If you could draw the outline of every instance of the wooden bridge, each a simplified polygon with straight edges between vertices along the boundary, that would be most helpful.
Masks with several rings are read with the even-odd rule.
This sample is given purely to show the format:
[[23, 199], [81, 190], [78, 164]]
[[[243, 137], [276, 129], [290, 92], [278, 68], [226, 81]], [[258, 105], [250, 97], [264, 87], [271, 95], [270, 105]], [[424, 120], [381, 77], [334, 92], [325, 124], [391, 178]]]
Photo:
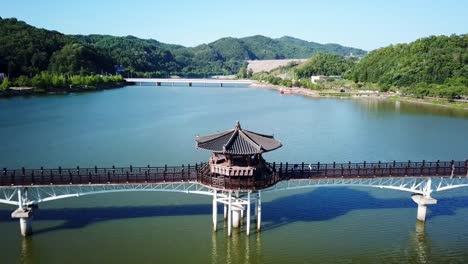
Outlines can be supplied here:
[[78, 167], [72, 168], [59, 168], [19, 169], [11, 169], [3, 168], [2, 175], [0, 179], [0, 186], [9, 187], [27, 187], [59, 185], [119, 184], [159, 183], [166, 182], [196, 182], [220, 189], [243, 190], [250, 190], [263, 189], [285, 180], [314, 179], [353, 179], [376, 178], [420, 177], [424, 178], [433, 177], [452, 177], [456, 175], [463, 175], [468, 177], [468, 161], [444, 161], [395, 162], [353, 163], [281, 163], [268, 163], [270, 175], [259, 175], [259, 177], [243, 177], [242, 173], [229, 177], [208, 174], [208, 163], [203, 163], [191, 165], [153, 167], [149, 165], [145, 167], [119, 167], [97, 168], [82, 168]]
[[116, 167], [104, 168], [75, 168], [3, 169], [0, 178], [0, 203], [19, 206], [12, 214], [12, 218], [19, 218], [21, 233], [26, 236], [32, 233], [32, 214], [39, 203], [60, 199], [102, 193], [136, 191], [158, 191], [192, 193], [213, 196], [213, 230], [217, 229], [217, 204], [221, 202], [224, 206], [224, 217], [228, 222], [228, 235], [231, 235], [231, 227], [240, 227], [240, 218], [247, 214], [246, 227], [247, 235], [250, 231], [250, 223], [251, 203], [255, 203], [255, 213], [258, 231], [261, 225], [261, 196], [263, 192], [313, 187], [336, 186], [357, 186], [383, 188], [408, 192], [412, 193], [412, 198], [418, 205], [417, 220], [425, 221], [427, 206], [438, 202], [431, 197], [431, 193], [462, 187], [468, 187], [468, 160], [463, 161], [380, 162], [344, 163], [267, 163], [261, 173], [243, 170], [229, 172], [229, 176], [211, 172], [209, 163], [177, 166]]

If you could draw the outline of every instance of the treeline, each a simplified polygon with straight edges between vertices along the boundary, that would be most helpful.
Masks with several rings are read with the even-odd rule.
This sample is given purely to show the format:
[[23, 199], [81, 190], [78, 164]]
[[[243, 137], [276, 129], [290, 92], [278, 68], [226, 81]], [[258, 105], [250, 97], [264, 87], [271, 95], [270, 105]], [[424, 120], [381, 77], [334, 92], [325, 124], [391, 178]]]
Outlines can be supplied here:
[[399, 91], [406, 95], [419, 97], [464, 98], [468, 98], [468, 34], [462, 35], [443, 36], [423, 38], [408, 44], [393, 45], [373, 51], [359, 61], [354, 58], [346, 58], [335, 54], [323, 53], [318, 53], [314, 55], [306, 62], [300, 65], [286, 68], [288, 77], [284, 78], [285, 68], [268, 73], [255, 74], [253, 78], [275, 84], [289, 86], [289, 84], [316, 89], [321, 89], [323, 85], [312, 84], [309, 80], [312, 75], [340, 76], [355, 83], [357, 87], [372, 87], [381, 91]]
[[23, 75], [10, 81], [9, 78], [4, 78], [0, 85], [0, 91], [6, 92], [8, 88], [13, 87], [34, 88], [35, 91], [41, 91], [46, 92], [52, 90], [63, 90], [70, 89], [74, 90], [93, 89], [105, 88], [112, 87], [119, 84], [123, 84], [125, 82], [120, 75], [109, 76], [91, 75], [86, 76], [80, 75], [75, 75], [55, 74], [47, 72], [42, 72], [30, 78]]
[[15, 19], [0, 19], [0, 73], [3, 73], [10, 77], [14, 78], [22, 75], [33, 76], [43, 71], [47, 71], [55, 73], [79, 74], [86, 75], [105, 72], [113, 72], [113, 64], [112, 60], [104, 55], [93, 47], [80, 43], [72, 37], [64, 35], [58, 32], [35, 28]]
[[344, 74], [348, 71], [354, 66], [355, 62], [353, 58], [346, 59], [342, 56], [334, 54], [328, 53], [318, 53], [313, 56], [306, 62], [302, 64], [295, 68], [295, 75], [299, 78], [309, 78], [314, 75], [336, 76], [340, 76]]
[[426, 38], [419, 39], [409, 44], [403, 44], [393, 45], [376, 50], [367, 55], [346, 74], [347, 78], [360, 83], [377, 83], [385, 90], [396, 88], [400, 88], [405, 93], [420, 96], [453, 97], [468, 96], [468, 34], [463, 35], [439, 36], [433, 36]]

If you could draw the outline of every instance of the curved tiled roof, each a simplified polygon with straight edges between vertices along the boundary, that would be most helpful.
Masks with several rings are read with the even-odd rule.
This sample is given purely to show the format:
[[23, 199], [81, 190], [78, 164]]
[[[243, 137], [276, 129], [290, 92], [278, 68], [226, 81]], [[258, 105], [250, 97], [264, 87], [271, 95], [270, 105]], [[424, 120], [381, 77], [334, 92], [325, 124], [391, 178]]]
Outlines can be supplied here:
[[281, 142], [275, 140], [273, 136], [261, 134], [246, 130], [242, 130], [238, 121], [235, 128], [227, 131], [210, 135], [196, 137], [197, 147], [203, 149], [211, 151], [215, 153], [246, 155], [258, 154], [274, 150], [282, 146]]

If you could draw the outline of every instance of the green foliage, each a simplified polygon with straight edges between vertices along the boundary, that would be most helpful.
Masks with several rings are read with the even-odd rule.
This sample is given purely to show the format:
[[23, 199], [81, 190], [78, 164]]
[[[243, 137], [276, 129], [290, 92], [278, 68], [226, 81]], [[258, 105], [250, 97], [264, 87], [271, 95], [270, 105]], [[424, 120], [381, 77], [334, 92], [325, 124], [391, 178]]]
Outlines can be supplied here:
[[56, 73], [72, 73], [89, 74], [101, 71], [112, 72], [113, 70], [113, 65], [110, 59], [99, 53], [94, 49], [79, 43], [72, 43], [66, 45], [58, 51], [53, 54], [50, 61], [49, 68], [50, 71]]
[[0, 91], [4, 91], [8, 89], [10, 87], [10, 83], [8, 78], [4, 78], [1, 84], [0, 85]]
[[74, 37], [61, 34], [57, 32], [33, 27], [13, 18], [11, 19], [0, 19], [0, 72], [4, 72], [14, 77], [22, 75], [32, 76], [48, 69], [56, 72], [79, 73], [80, 70], [84, 69], [83, 73], [87, 73], [113, 70], [112, 63], [91, 47], [79, 43]]
[[125, 82], [124, 81], [121, 75], [113, 76], [87, 75], [88, 76], [78, 75], [74, 75], [68, 76], [68, 75], [45, 72], [40, 72], [42, 73], [36, 74], [33, 78], [29, 78], [26, 76], [21, 76], [15, 79], [14, 82], [15, 86], [29, 87], [33, 87], [40, 90], [47, 91], [52, 89], [55, 90], [61, 90], [69, 88], [82, 89], [92, 89], [100, 87], [109, 87], [118, 84]]
[[420, 83], [410, 86], [402, 88], [402, 92], [405, 94], [413, 95], [419, 98], [422, 98], [427, 96], [432, 97], [437, 97], [448, 98], [453, 99], [461, 97], [468, 98], [468, 78], [453, 78], [449, 79], [443, 84], [432, 84]]
[[248, 78], [247, 65], [244, 63], [239, 70], [239, 71], [236, 76], [239, 79], [243, 79]]
[[21, 76], [15, 79], [13, 83], [13, 86], [18, 87], [30, 87], [31, 85], [31, 79], [24, 75], [21, 75]]
[[353, 66], [354, 62], [347, 60], [340, 56], [335, 54], [327, 53], [318, 53], [313, 56], [305, 63], [297, 67], [296, 71], [296, 75], [300, 78], [309, 78], [313, 75], [324, 75], [328, 76], [333, 75], [343, 75], [347, 71]]
[[373, 51], [358, 64], [353, 71], [356, 79], [361, 82], [373, 82], [391, 84], [402, 86], [407, 86], [418, 83], [442, 83], [448, 78], [453, 77], [468, 76], [468, 69], [466, 66], [468, 62], [468, 35], [464, 35], [458, 36], [454, 35], [450, 37], [445, 36], [424, 38], [409, 44], [402, 44], [391, 46]]
[[452, 97], [466, 95], [468, 71], [468, 34], [463, 35], [441, 36], [433, 36], [426, 38], [419, 39], [412, 43], [393, 45], [373, 51], [367, 56], [362, 59], [345, 77], [356, 82], [364, 82], [377, 83], [384, 87], [392, 86], [403, 87], [402, 91], [406, 93], [422, 96]]

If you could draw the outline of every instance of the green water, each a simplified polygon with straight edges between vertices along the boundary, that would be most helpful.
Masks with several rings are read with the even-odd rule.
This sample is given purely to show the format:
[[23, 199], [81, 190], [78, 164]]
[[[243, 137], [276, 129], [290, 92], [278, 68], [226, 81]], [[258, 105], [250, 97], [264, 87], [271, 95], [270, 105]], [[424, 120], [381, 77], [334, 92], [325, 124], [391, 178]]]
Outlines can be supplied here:
[[[0, 99], [0, 166], [11, 168], [24, 166], [31, 167], [138, 165], [187, 164], [206, 160], [210, 154], [194, 148], [194, 136], [230, 129], [238, 119], [244, 128], [273, 135], [282, 141], [284, 147], [265, 156], [270, 161], [320, 162], [457, 159], [468, 159], [468, 113], [447, 108], [387, 101], [340, 99], [320, 99], [280, 95], [277, 91], [240, 87], [129, 87], [121, 89], [75, 95]], [[416, 207], [408, 193], [378, 189], [337, 187], [266, 193], [263, 197], [263, 230], [246, 238], [245, 229], [235, 231], [229, 240], [220, 214], [217, 233], [211, 231], [211, 198], [199, 195], [167, 193], [114, 193], [66, 199], [41, 204], [33, 221], [34, 236], [25, 239], [20, 236], [18, 222], [9, 219], [13, 206], [0, 205], [0, 263], [293, 263], [468, 263], [468, 188], [433, 194], [440, 203], [430, 207], [426, 227], [416, 226]]]

